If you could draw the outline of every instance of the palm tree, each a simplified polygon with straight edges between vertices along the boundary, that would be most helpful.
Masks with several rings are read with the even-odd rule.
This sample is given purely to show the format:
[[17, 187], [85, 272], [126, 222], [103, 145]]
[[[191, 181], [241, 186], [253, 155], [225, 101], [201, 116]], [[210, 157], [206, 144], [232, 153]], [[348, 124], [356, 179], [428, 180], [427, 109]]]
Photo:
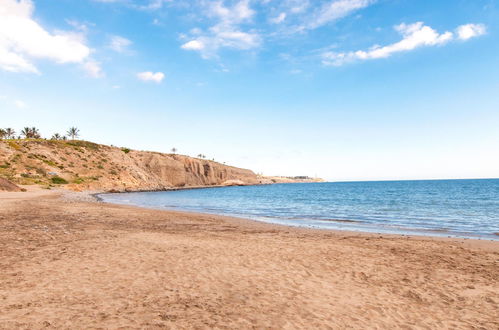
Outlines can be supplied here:
[[41, 138], [41, 136], [38, 129], [36, 127], [32, 127], [31, 130], [32, 134], [32, 138], [37, 139]]
[[2, 129], [0, 129], [0, 139], [2, 139], [7, 136], [7, 134], [6, 130]]
[[5, 130], [7, 138], [12, 139], [14, 138], [16, 133], [14, 129], [10, 128], [6, 128]]
[[174, 155], [177, 151], [177, 150], [174, 146], [171, 150], [171, 151]]
[[35, 127], [30, 127], [32, 128], [26, 127], [21, 131], [21, 135], [25, 135], [23, 136], [27, 139], [32, 138], [36, 139], [40, 138], [40, 134], [38, 129]]
[[78, 128], [74, 127], [72, 127], [67, 131], [67, 135], [73, 140], [75, 140], [75, 138], [79, 136], [79, 132], [80, 132]]
[[21, 135], [24, 135], [25, 138], [30, 138], [31, 134], [31, 129], [28, 127], [24, 127], [21, 131]]
[[51, 138], [51, 140], [61, 140], [62, 138], [62, 137], [59, 133], [55, 133]]

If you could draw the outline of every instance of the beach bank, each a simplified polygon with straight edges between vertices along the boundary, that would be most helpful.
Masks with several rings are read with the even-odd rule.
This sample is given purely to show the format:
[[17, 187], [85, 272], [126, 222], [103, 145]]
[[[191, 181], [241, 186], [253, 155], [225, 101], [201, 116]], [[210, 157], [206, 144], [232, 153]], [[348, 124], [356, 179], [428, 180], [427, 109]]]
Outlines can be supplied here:
[[0, 194], [0, 311], [0, 328], [39, 328], [44, 327], [71, 328], [169, 328], [399, 328], [496, 328], [499, 297], [499, 243], [488, 241], [410, 237], [299, 229], [213, 215], [154, 210], [93, 202], [90, 196], [43, 190]]

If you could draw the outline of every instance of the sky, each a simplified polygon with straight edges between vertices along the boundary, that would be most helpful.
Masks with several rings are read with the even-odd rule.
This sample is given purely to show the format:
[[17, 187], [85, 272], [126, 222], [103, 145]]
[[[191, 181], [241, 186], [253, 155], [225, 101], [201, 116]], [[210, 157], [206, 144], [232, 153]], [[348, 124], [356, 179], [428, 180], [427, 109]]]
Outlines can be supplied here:
[[267, 175], [299, 175], [318, 176], [331, 181], [470, 178], [498, 178], [499, 172], [499, 0], [448, 0], [432, 1], [410, 0], [162, 0], [0, 0], [0, 127], [11, 127], [19, 131], [26, 126], [37, 126], [44, 137], [64, 132], [73, 125], [80, 129], [82, 139], [140, 150], [168, 152], [175, 146], [179, 153], [195, 156], [201, 153], [212, 159]]

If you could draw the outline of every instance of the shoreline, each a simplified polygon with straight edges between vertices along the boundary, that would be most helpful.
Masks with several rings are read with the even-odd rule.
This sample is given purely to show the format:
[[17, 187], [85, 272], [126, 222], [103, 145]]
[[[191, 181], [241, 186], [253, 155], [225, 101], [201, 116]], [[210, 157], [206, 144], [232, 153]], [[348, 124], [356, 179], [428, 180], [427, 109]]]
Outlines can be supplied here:
[[[384, 228], [380, 225], [372, 225], [372, 231], [368, 228], [348, 229], [320, 227], [319, 225], [285, 223], [289, 219], [281, 219], [273, 217], [269, 217], [270, 220], [261, 219], [257, 217], [246, 216], [243, 214], [228, 214], [204, 211], [202, 210], [191, 210], [179, 208], [167, 208], [112, 202], [107, 201], [98, 195], [150, 192], [162, 192], [186, 190], [205, 189], [231, 187], [229, 186], [199, 186], [195, 187], [184, 187], [160, 190], [138, 191], [104, 192], [91, 194], [100, 202], [118, 205], [123, 205], [148, 209], [179, 212], [185, 212], [197, 214], [214, 215], [259, 222], [292, 228], [297, 228], [332, 231], [356, 233], [363, 233], [375, 235], [392, 235], [404, 237], [408, 236], [421, 237], [430, 237], [446, 239], [458, 239], [484, 241], [499, 242], [499, 236], [496, 232], [488, 235], [467, 235], [463, 233], [447, 231], [433, 230], [427, 230], [412, 228], [404, 228], [400, 229]], [[303, 220], [332, 222], [337, 223], [357, 223], [361, 226], [368, 227], [363, 221], [350, 219], [330, 219], [326, 220], [308, 219]], [[257, 185], [247, 185], [250, 186], [257, 186], [265, 184], [259, 184]], [[437, 232], [443, 233], [438, 236]]]
[[0, 193], [0, 297], [0, 328], [121, 328], [343, 328], [400, 328], [418, 325], [429, 328], [495, 328], [499, 295], [499, 243], [488, 241], [357, 233], [289, 227], [230, 217], [174, 211], [164, 211], [98, 202], [88, 194], [38, 190], [19, 193]]

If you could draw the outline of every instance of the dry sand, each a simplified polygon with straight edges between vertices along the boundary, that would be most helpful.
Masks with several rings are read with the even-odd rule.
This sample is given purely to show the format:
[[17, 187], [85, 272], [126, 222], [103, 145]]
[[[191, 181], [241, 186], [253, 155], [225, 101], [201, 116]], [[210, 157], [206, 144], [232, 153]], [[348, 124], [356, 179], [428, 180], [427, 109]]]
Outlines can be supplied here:
[[60, 193], [38, 191], [22, 193], [0, 193], [0, 328], [100, 328], [104, 329], [127, 328], [231, 328], [235, 329], [256, 328], [408, 329], [499, 329], [499, 242], [491, 242], [413, 238], [295, 229], [218, 216], [151, 210], [61, 198]]

